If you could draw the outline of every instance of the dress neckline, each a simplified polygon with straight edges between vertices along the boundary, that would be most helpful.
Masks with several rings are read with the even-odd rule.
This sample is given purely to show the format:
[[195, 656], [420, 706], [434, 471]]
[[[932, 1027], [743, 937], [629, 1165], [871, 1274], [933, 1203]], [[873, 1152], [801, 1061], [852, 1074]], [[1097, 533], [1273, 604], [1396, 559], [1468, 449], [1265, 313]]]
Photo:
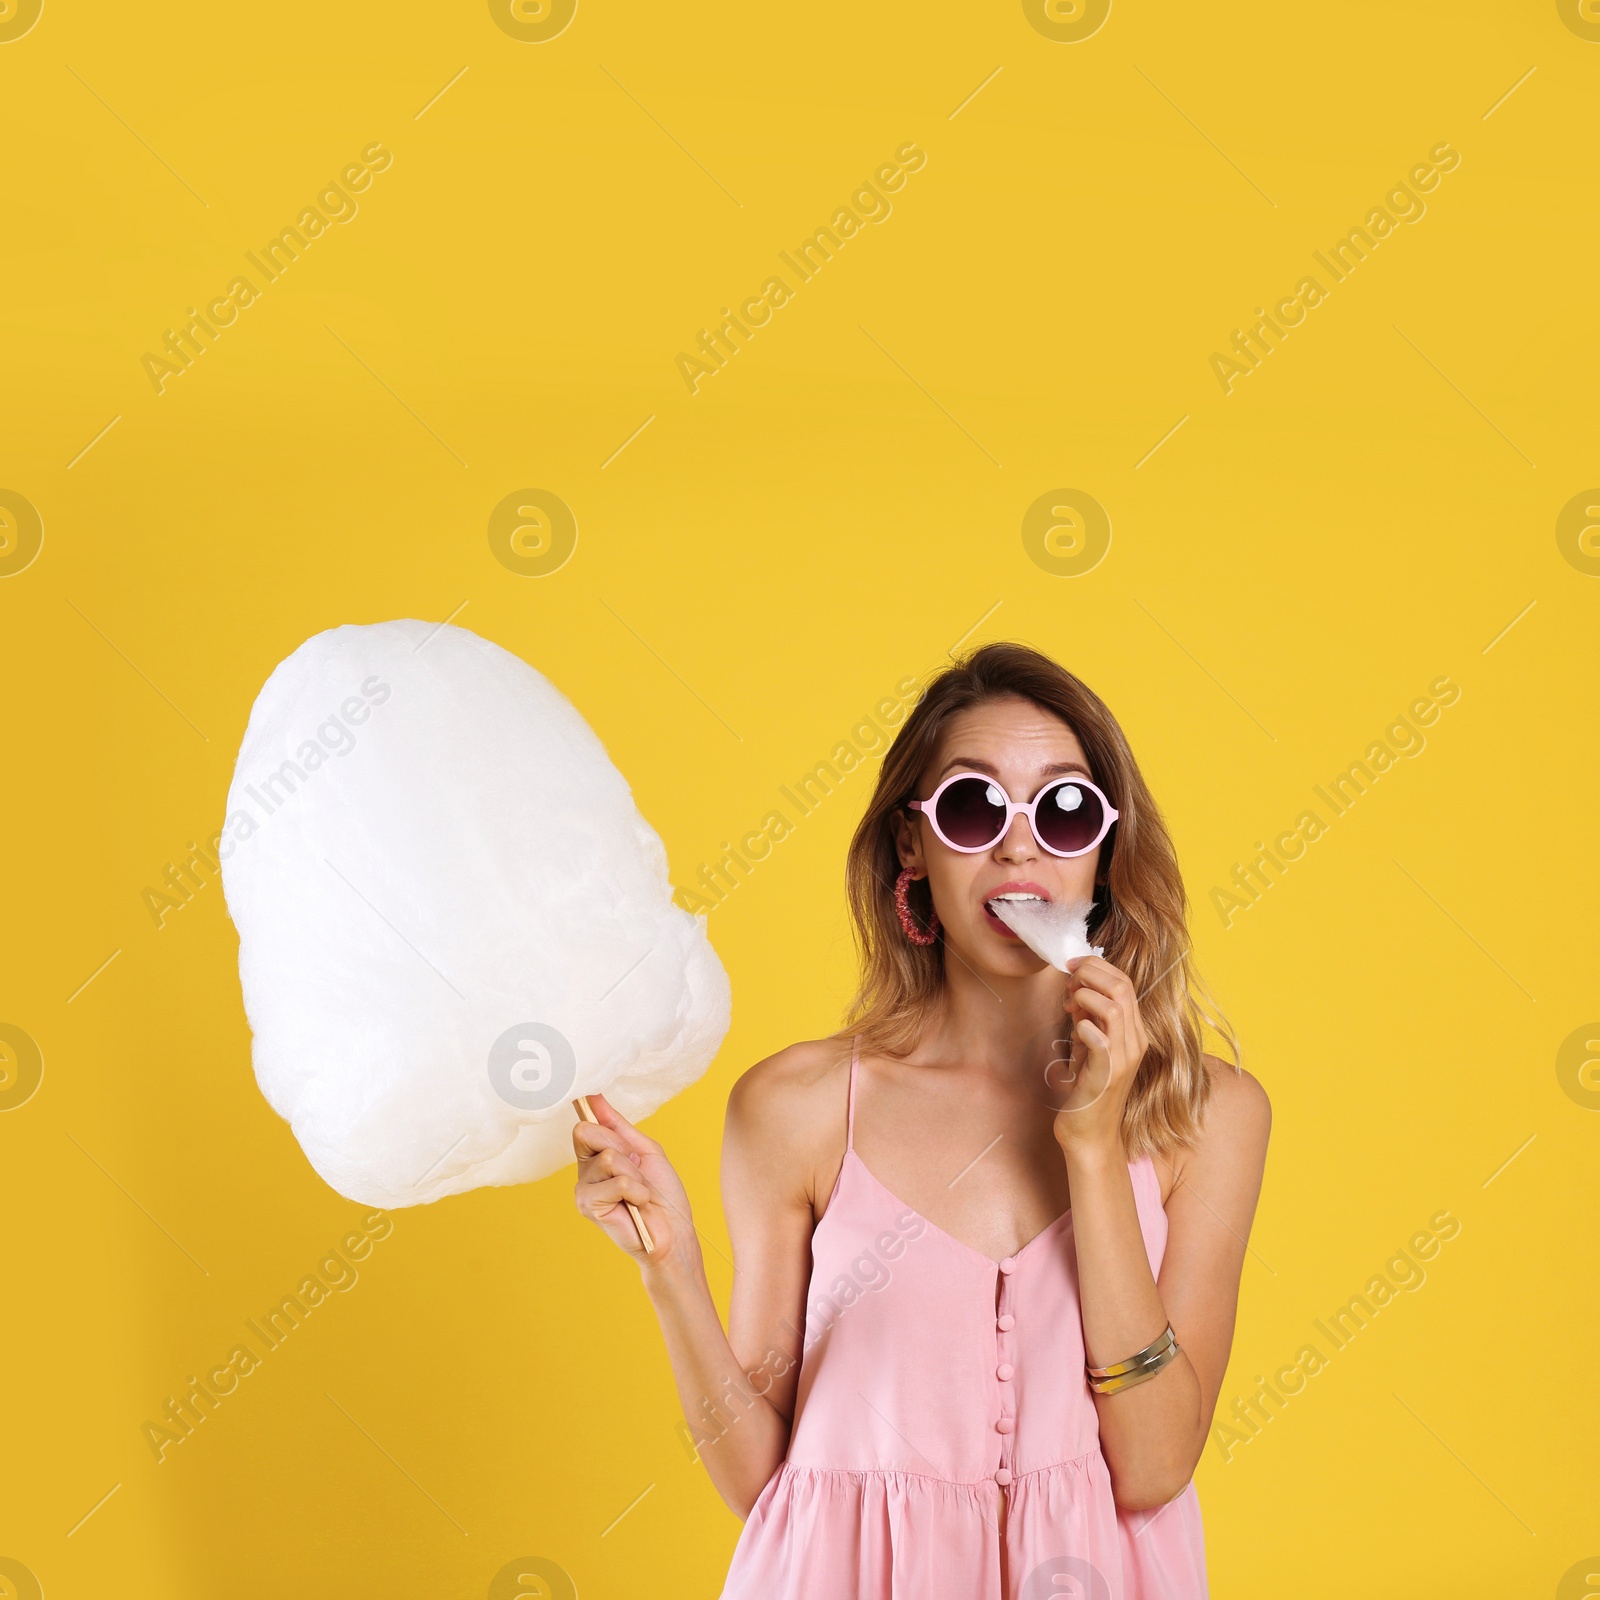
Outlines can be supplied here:
[[[882, 1183], [855, 1150], [852, 1142], [846, 1149], [844, 1160], [854, 1159], [858, 1168], [883, 1195], [921, 1222], [929, 1229], [966, 1253], [992, 1267], [999, 1267], [1000, 1261], [969, 1245], [933, 1222], [924, 1215], [908, 1205]], [[1069, 1207], [1048, 1223], [1017, 1250], [1003, 1259], [1016, 1263], [1037, 1244], [1064, 1224], [1071, 1223], [1073, 1208]]]

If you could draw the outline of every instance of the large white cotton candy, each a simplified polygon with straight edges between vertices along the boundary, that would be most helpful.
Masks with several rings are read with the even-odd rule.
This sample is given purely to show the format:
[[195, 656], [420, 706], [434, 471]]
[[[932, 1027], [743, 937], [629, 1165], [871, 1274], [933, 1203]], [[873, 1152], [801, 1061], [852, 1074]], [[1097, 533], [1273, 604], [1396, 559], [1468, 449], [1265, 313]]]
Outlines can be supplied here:
[[338, 1192], [367, 1206], [402, 1207], [485, 1185], [535, 1180], [572, 1161], [573, 1097], [599, 1090], [635, 1122], [698, 1079], [730, 1026], [730, 984], [698, 918], [672, 904], [665, 851], [597, 737], [571, 703], [528, 663], [465, 629], [408, 620], [338, 628], [313, 636], [275, 669], [254, 704], [235, 770], [222, 846], [224, 894], [240, 937], [240, 972], [258, 1082], [269, 1103], [288, 1121], [315, 1170]]
[[989, 901], [990, 909], [1042, 959], [1059, 970], [1066, 971], [1066, 962], [1074, 957], [1103, 954], [1104, 947], [1088, 945], [1086, 931], [1087, 919], [1094, 903], [1088, 899], [1065, 902], [997, 900]]

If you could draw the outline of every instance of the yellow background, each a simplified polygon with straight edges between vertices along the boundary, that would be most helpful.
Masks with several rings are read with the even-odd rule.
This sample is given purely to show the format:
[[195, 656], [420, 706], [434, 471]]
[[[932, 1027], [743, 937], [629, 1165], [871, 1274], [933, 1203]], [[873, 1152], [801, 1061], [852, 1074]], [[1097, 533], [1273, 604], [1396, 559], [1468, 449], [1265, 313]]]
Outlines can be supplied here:
[[[557, 38], [519, 42], [486, 8], [46, 4], [34, 27], [0, 46], [0, 140], [6, 148], [3, 487], [38, 508], [43, 550], [0, 584], [8, 898], [0, 1018], [39, 1042], [43, 1085], [0, 1121], [5, 1278], [0, 1548], [55, 1596], [481, 1596], [516, 1557], [557, 1562], [582, 1596], [714, 1597], [739, 1530], [676, 1436], [677, 1402], [637, 1272], [575, 1215], [570, 1174], [404, 1212], [340, 1294], [159, 1464], [140, 1428], [336, 1245], [361, 1213], [321, 1184], [253, 1084], [230, 925], [215, 883], [155, 926], [142, 893], [216, 826], [251, 700], [272, 667], [313, 632], [344, 622], [452, 616], [550, 674], [603, 736], [685, 883], [906, 675], [934, 672], [957, 642], [1021, 637], [1085, 676], [1117, 712], [1178, 840], [1200, 958], [1275, 1105], [1274, 1135], [1223, 1406], [1285, 1361], [1441, 1207], [1462, 1223], [1427, 1273], [1231, 1460], [1209, 1446], [1197, 1476], [1219, 1597], [1550, 1594], [1595, 1548], [1597, 1394], [1582, 1349], [1596, 1322], [1593, 1068], [1557, 1077], [1561, 1042], [1595, 1020], [1597, 578], [1557, 548], [1560, 509], [1597, 483], [1594, 123], [1600, 49], [1553, 4], [1116, 5], [1089, 39], [1047, 39], [1021, 7], [579, 7]], [[735, 991], [735, 1026], [706, 1077], [650, 1121], [689, 1184], [718, 1296], [730, 1283], [716, 1172], [726, 1090], [753, 1060], [835, 1026], [852, 977], [841, 856], [871, 779], [858, 772], [710, 916]], [[856, 240], [693, 396], [674, 360], [908, 140], [928, 153], [886, 220]], [[395, 157], [334, 230], [159, 396], [140, 359], [375, 140]], [[1444, 140], [1462, 163], [1278, 351], [1225, 395], [1208, 359]], [[1462, 693], [1406, 759], [1227, 927], [1209, 894], [1444, 673]], [[577, 551], [550, 576], [515, 576], [489, 549], [489, 512], [523, 487], [557, 494], [577, 517]], [[1021, 541], [1028, 506], [1069, 488], [1106, 508], [1111, 549], [1087, 574], [1045, 571]]]

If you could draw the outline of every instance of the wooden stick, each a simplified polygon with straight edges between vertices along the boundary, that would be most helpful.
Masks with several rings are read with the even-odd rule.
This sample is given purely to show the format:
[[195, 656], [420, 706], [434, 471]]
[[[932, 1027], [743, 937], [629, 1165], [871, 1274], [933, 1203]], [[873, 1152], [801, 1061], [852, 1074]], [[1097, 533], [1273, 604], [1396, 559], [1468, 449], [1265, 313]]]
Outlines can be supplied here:
[[[624, 1201], [635, 1224], [639, 1238], [646, 1253], [653, 1253], [653, 1240], [646, 1223], [637, 1205], [630, 1201]], [[589, 1105], [587, 1096], [579, 1096], [572, 1102], [581, 1120], [598, 1124], [599, 1120]]]

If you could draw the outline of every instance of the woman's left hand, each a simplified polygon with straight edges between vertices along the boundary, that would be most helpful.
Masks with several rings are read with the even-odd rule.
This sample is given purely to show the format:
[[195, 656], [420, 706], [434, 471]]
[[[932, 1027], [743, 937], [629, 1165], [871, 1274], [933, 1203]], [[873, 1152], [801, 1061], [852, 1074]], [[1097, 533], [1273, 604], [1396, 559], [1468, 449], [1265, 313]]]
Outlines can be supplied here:
[[1054, 1069], [1052, 1086], [1061, 1095], [1053, 1131], [1063, 1149], [1120, 1148], [1122, 1114], [1136, 1072], [1149, 1046], [1133, 982], [1119, 969], [1101, 957], [1090, 955], [1069, 960], [1067, 1013], [1072, 1022], [1071, 1058]]

